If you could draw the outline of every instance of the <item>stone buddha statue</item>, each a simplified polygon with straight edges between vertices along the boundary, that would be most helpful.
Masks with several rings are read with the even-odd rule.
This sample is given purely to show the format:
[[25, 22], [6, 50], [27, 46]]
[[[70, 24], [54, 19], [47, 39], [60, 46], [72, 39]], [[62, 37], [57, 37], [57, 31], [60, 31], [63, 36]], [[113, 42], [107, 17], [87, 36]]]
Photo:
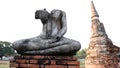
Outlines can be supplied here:
[[39, 36], [31, 38], [19, 40], [14, 42], [12, 47], [20, 54], [25, 55], [35, 55], [33, 54], [42, 55], [74, 55], [81, 47], [80, 43], [77, 41], [70, 39], [64, 37], [65, 32], [66, 34], [67, 29], [66, 14], [65, 12], [61, 10], [57, 10], [55, 9], [50, 12], [52, 13], [50, 13], [45, 9], [43, 10], [37, 10], [35, 13], [35, 17], [36, 19], [40, 19], [43, 25], [42, 33]]

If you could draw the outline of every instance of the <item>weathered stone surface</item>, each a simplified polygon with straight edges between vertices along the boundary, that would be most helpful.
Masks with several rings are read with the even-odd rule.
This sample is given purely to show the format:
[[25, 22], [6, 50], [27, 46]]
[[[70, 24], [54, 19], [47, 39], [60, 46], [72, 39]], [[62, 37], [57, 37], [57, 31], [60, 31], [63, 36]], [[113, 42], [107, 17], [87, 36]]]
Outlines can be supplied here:
[[80, 68], [80, 62], [78, 62], [76, 57], [70, 56], [41, 56], [37, 55], [31, 56], [27, 55], [29, 56], [25, 55], [27, 56], [15, 56], [14, 59], [16, 60], [12, 61], [11, 62], [11, 67], [21, 68], [25, 68], [23, 67], [28, 68]]
[[117, 53], [118, 54], [120, 49], [118, 48], [120, 47], [115, 46], [112, 42], [108, 37], [105, 30], [103, 23], [100, 22], [98, 16], [99, 18], [99, 16], [96, 10], [92, 1], [91, 0], [92, 18], [91, 16], [92, 20], [92, 24], [91, 28], [92, 30], [92, 34], [90, 40], [89, 46], [87, 50], [87, 56], [85, 62], [85, 67], [88, 68], [118, 68], [118, 57]]
[[19, 40], [14, 42], [13, 45], [13, 49], [15, 49], [19, 54], [26, 55], [33, 55], [37, 54], [42, 55], [74, 55], [81, 47], [80, 43], [77, 41], [63, 37], [67, 30], [66, 14], [64, 11], [58, 10], [55, 9], [50, 12], [52, 13], [50, 13], [45, 9], [43, 10], [37, 10], [35, 14], [35, 18], [38, 19], [40, 19], [43, 25], [43, 29], [41, 34], [39, 36], [32, 38]]

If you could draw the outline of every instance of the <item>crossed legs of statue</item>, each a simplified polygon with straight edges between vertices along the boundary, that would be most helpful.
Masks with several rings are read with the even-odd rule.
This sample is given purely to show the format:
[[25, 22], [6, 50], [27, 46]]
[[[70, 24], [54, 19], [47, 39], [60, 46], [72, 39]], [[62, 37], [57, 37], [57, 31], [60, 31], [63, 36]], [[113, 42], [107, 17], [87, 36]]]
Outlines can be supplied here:
[[51, 41], [54, 39], [47, 39], [45, 40], [44, 38], [44, 40], [39, 37], [35, 37], [35, 38], [26, 39], [17, 41], [14, 43], [13, 44], [13, 48], [20, 54], [26, 54], [30, 55], [34, 54], [47, 55], [68, 55], [66, 54], [72, 55], [76, 53], [76, 50], [77, 52], [80, 48], [80, 43], [77, 41], [66, 38], [65, 37], [61, 38], [61, 40], [57, 42], [52, 43]]

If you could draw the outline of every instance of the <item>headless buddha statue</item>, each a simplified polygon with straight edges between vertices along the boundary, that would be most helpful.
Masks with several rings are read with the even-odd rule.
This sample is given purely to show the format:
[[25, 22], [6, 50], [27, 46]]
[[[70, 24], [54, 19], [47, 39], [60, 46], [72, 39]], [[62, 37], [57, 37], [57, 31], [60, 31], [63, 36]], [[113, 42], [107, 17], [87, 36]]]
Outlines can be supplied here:
[[43, 25], [42, 33], [39, 36], [27, 39], [24, 39], [16, 41], [13, 44], [13, 48], [20, 54], [27, 55], [25, 54], [30, 55], [34, 54], [45, 55], [74, 55], [81, 47], [80, 43], [77, 41], [63, 37], [64, 34], [66, 33], [67, 29], [66, 15], [64, 11], [58, 10], [55, 9], [50, 12], [52, 13], [50, 13], [45, 9], [43, 10], [37, 10], [35, 14], [35, 18], [38, 19], [40, 19]]

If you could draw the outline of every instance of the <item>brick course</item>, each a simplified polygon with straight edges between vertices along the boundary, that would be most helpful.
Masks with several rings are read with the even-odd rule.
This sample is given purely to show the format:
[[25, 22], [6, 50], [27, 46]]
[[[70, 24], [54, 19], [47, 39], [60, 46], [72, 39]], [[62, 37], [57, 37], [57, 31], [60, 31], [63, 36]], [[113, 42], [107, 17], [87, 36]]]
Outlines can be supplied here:
[[42, 56], [36, 55], [34, 56], [16, 56], [15, 55], [14, 60], [11, 61], [11, 67], [22, 68], [80, 68], [80, 62], [78, 62], [76, 57], [70, 56]]

